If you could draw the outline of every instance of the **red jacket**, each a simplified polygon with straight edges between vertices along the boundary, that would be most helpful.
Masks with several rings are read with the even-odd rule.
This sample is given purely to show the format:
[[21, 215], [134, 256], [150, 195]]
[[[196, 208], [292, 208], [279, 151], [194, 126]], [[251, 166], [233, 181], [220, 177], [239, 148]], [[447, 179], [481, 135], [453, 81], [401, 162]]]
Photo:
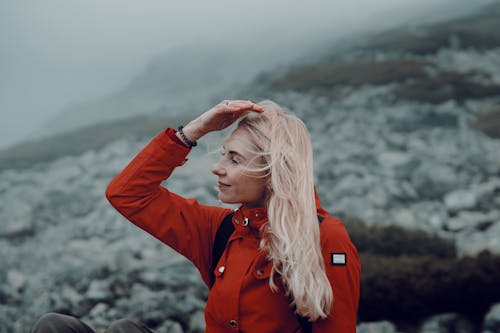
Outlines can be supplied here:
[[[189, 259], [198, 269], [204, 282], [209, 285], [213, 243], [216, 232], [223, 219], [231, 210], [226, 208], [204, 205], [193, 199], [186, 199], [162, 187], [160, 183], [169, 177], [175, 168], [185, 162], [189, 150], [176, 139], [172, 128], [157, 135], [108, 186], [106, 195], [111, 204], [127, 219]], [[249, 209], [241, 206], [232, 217], [235, 231], [231, 236], [215, 270], [216, 281], [210, 291], [205, 311], [206, 332], [263, 332], [300, 332], [300, 325], [290, 306], [290, 299], [281, 291], [273, 293], [268, 286], [271, 264], [259, 247], [259, 227], [268, 220], [264, 207]], [[312, 323], [313, 333], [355, 333], [359, 293], [360, 265], [357, 252], [340, 220], [329, 215], [319, 204], [317, 200], [317, 214], [324, 218], [320, 225], [321, 245], [327, 274], [333, 290], [334, 298], [333, 309], [328, 317]], [[245, 216], [251, 222], [246, 226], [241, 223]]]

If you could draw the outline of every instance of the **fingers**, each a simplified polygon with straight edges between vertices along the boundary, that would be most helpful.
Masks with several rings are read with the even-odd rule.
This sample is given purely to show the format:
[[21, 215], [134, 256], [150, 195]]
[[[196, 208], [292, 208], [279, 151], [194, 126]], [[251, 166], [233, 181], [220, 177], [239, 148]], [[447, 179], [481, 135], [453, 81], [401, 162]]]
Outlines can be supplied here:
[[264, 108], [261, 106], [250, 101], [246, 100], [226, 100], [220, 103], [224, 106], [223, 107], [231, 109], [231, 111], [247, 111], [264, 112]]
[[251, 110], [255, 111], [261, 113], [259, 112], [263, 112], [266, 110], [261, 106], [257, 104], [253, 103], [252, 102], [252, 106]]

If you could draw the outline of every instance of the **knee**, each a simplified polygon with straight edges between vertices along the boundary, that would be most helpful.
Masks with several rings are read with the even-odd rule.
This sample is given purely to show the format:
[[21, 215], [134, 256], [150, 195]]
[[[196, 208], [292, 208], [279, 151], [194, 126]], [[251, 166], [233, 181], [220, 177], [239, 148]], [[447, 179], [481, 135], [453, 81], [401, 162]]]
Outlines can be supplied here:
[[57, 332], [57, 330], [63, 323], [67, 321], [67, 316], [57, 313], [47, 313], [42, 316], [35, 324], [32, 329], [31, 333]]

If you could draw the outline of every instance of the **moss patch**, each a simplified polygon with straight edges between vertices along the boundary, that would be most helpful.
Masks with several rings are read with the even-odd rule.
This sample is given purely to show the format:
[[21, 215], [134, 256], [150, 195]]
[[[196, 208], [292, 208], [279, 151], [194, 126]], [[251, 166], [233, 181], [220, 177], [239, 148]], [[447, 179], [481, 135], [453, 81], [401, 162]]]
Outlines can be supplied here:
[[313, 66], [309, 66], [292, 70], [288, 73], [270, 83], [271, 87], [280, 90], [285, 90], [308, 91], [315, 89], [324, 90], [330, 90], [340, 86], [351, 86], [356, 87], [367, 84], [380, 85], [397, 82], [403, 82], [409, 78], [417, 78], [427, 76], [424, 69], [431, 64], [427, 61], [415, 60], [391, 60], [380, 62], [369, 62], [365, 61], [337, 63], [323, 63]]
[[453, 100], [460, 103], [468, 99], [476, 99], [485, 98], [498, 95], [500, 91], [500, 85], [492, 84], [485, 84], [476, 82], [475, 78], [478, 73], [471, 72], [467, 73], [442, 72], [435, 76], [419, 77], [415, 78], [408, 82], [399, 86], [394, 92], [399, 99], [408, 100], [413, 100], [435, 104], [444, 102], [449, 100]]
[[346, 222], [351, 239], [356, 245], [359, 252], [388, 257], [410, 256], [409, 257], [432, 255], [439, 258], [453, 258], [457, 256], [453, 242], [431, 235], [423, 231], [415, 230], [409, 230], [399, 226], [394, 225], [381, 227], [382, 226], [367, 226], [361, 220], [349, 218]]
[[140, 116], [123, 120], [85, 127], [71, 132], [56, 135], [38, 140], [29, 141], [15, 145], [9, 148], [0, 151], [0, 170], [9, 169], [13, 168], [18, 169], [29, 168], [38, 163], [51, 161], [64, 156], [76, 156], [86, 151], [93, 149], [98, 149], [118, 138], [126, 136], [136, 138], [151, 137], [170, 124], [181, 124], [184, 120], [171, 119]]
[[363, 268], [363, 273], [361, 279], [361, 294], [359, 316], [364, 321], [387, 319], [397, 322], [411, 322], [415, 324], [426, 317], [434, 314], [448, 312], [456, 312], [460, 313], [476, 322], [480, 322], [492, 304], [500, 301], [500, 257], [484, 252], [475, 258], [467, 257], [448, 260], [436, 258], [431, 255], [417, 257], [408, 257], [386, 258], [365, 254], [360, 255]]
[[484, 252], [476, 257], [457, 257], [452, 243], [420, 231], [406, 230], [396, 226], [383, 227], [367, 226], [361, 220], [344, 218], [349, 233], [359, 252], [362, 266], [360, 304], [358, 313], [360, 321], [391, 320], [399, 326], [418, 327], [421, 320], [438, 313], [451, 312], [461, 313], [479, 325], [491, 305], [500, 301], [500, 256]]
[[373, 36], [363, 49], [376, 49], [386, 51], [398, 51], [421, 55], [432, 54], [444, 46], [453, 46], [461, 48], [474, 48], [480, 50], [492, 48], [500, 46], [500, 19], [500, 3], [495, 3], [486, 7], [479, 12], [468, 16], [450, 21], [432, 25], [428, 27], [416, 30], [416, 32], [409, 29], [396, 29]]

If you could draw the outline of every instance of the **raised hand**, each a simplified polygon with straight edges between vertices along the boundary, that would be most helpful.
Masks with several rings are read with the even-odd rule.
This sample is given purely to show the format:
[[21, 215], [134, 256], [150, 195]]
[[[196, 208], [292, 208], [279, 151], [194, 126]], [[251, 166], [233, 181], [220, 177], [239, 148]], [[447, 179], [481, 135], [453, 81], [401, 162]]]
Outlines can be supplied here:
[[216, 105], [186, 125], [183, 130], [185, 134], [190, 140], [195, 141], [209, 132], [221, 130], [226, 128], [248, 112], [264, 112], [264, 108], [250, 101], [240, 100], [225, 100]]

